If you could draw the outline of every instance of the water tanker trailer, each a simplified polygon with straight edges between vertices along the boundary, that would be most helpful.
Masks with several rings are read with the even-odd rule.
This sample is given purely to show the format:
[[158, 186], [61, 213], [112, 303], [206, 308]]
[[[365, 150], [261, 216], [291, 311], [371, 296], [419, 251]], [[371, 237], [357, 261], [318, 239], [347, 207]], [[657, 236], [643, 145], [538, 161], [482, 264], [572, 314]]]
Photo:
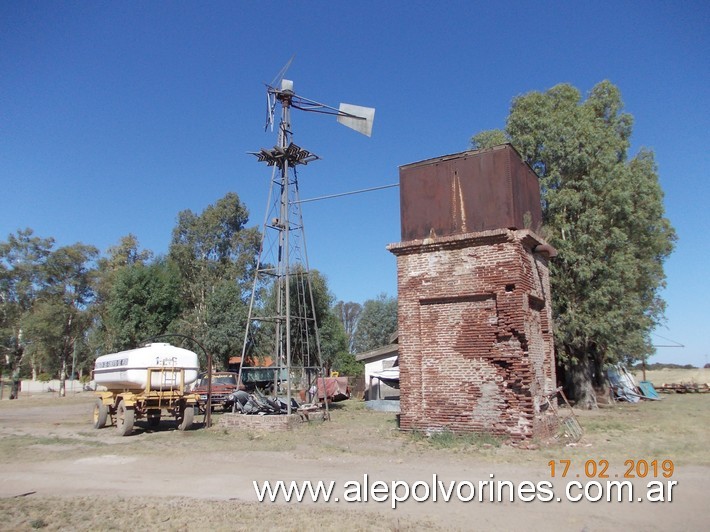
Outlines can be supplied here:
[[199, 368], [198, 356], [194, 352], [164, 343], [152, 343], [140, 348], [101, 356], [96, 359], [94, 370], [94, 379], [97, 385], [104, 387], [107, 391], [98, 391], [93, 416], [94, 428], [103, 428], [110, 419], [122, 436], [131, 434], [135, 422], [144, 418], [149, 426], [157, 426], [164, 414], [175, 417], [179, 430], [187, 430], [193, 424], [194, 410], [198, 402], [198, 395], [185, 392], [186, 387], [197, 379]]

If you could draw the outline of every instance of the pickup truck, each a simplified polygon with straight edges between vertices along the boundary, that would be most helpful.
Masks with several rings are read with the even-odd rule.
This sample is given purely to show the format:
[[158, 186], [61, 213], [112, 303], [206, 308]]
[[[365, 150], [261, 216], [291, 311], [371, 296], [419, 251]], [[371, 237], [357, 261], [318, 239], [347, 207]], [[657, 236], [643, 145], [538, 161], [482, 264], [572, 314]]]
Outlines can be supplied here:
[[[220, 407], [226, 412], [232, 410], [233, 400], [230, 395], [238, 390], [243, 390], [244, 386], [238, 384], [238, 373], [234, 372], [214, 372], [212, 375], [211, 404], [211, 408]], [[209, 380], [206, 373], [202, 373], [198, 378], [191, 392], [199, 396], [199, 405], [201, 411], [207, 408], [207, 404], [208, 384]]]

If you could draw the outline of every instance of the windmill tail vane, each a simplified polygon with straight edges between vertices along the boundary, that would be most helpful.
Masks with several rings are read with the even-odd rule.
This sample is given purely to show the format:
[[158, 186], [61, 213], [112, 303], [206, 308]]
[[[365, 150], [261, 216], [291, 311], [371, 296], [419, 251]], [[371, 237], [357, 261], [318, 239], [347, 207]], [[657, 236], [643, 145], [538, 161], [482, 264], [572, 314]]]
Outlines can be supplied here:
[[306, 112], [312, 112], [336, 116], [338, 122], [360, 133], [370, 137], [372, 133], [372, 126], [374, 121], [375, 109], [346, 103], [341, 103], [338, 108], [298, 95], [293, 90], [293, 80], [281, 79], [281, 87], [277, 88], [271, 85], [267, 85], [267, 129], [270, 125], [273, 131], [274, 110], [277, 101], [282, 101], [287, 105]]

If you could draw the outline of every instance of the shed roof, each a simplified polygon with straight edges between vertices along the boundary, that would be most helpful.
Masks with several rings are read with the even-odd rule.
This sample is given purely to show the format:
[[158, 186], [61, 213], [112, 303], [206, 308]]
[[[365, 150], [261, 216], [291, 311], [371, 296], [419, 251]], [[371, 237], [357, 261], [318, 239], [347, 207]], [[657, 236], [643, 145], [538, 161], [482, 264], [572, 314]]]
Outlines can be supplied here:
[[390, 336], [390, 343], [384, 346], [358, 354], [356, 356], [356, 360], [363, 362], [371, 362], [387, 358], [398, 355], [398, 333], [396, 332]]

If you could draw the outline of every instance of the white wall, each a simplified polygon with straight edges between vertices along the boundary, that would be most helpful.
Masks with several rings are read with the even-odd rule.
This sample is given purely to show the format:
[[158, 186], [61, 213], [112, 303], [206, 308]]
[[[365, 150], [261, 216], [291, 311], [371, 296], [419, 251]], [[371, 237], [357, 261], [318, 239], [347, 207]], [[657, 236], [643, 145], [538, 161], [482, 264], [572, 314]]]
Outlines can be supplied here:
[[[369, 400], [380, 399], [395, 395], [399, 397], [399, 390], [391, 387], [383, 383], [378, 379], [369, 379], [373, 374], [392, 367], [398, 356], [396, 352], [393, 356], [371, 362], [365, 364], [365, 378], [366, 396]], [[370, 384], [372, 384], [372, 389], [370, 392]]]
[[[57, 379], [51, 380], [47, 382], [35, 381], [28, 379], [21, 381], [21, 385], [20, 396], [24, 393], [44, 393], [53, 391], [58, 393], [61, 382]], [[67, 393], [78, 392], [83, 391], [83, 384], [77, 380], [70, 380], [66, 379], [65, 384]]]

